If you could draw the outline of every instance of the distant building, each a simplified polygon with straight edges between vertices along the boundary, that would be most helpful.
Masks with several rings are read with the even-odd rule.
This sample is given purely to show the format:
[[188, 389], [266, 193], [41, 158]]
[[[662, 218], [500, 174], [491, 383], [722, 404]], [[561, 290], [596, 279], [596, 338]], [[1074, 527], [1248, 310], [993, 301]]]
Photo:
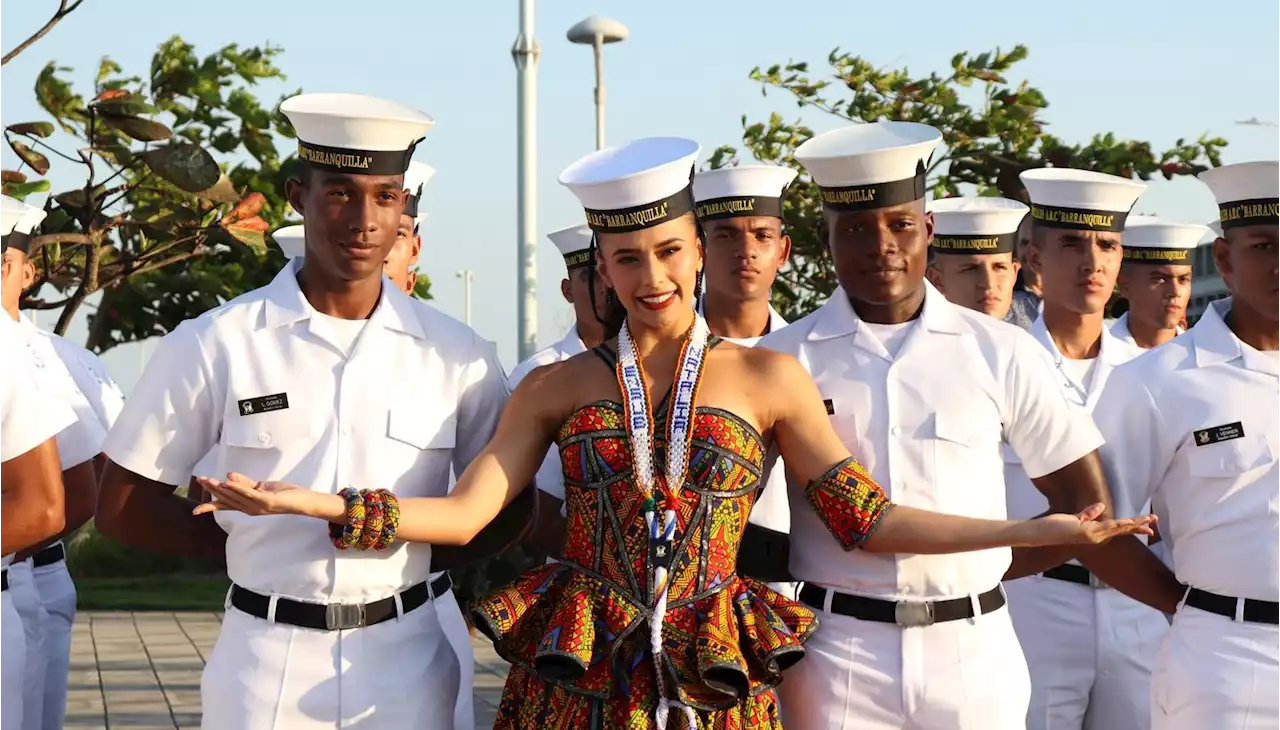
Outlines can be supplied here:
[[1213, 261], [1212, 248], [1212, 240], [1198, 246], [1193, 253], [1193, 269], [1192, 292], [1187, 311], [1187, 322], [1193, 326], [1210, 302], [1229, 296], [1229, 292]]

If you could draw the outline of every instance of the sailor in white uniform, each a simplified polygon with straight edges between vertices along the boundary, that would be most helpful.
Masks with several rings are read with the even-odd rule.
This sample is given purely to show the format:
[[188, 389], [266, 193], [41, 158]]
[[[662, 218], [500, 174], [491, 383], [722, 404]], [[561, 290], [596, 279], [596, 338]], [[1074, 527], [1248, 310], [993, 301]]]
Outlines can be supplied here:
[[[696, 215], [705, 235], [704, 278], [697, 311], [706, 318], [712, 334], [745, 347], [754, 346], [763, 336], [781, 329], [788, 324], [770, 304], [771, 290], [779, 270], [789, 259], [792, 242], [783, 225], [783, 204], [788, 187], [798, 174], [792, 168], [769, 165], [746, 165], [699, 172], [693, 179]], [[779, 464], [772, 471], [770, 480], [758, 494], [741, 545], [738, 563], [740, 572], [769, 582], [770, 587], [794, 599], [799, 586], [788, 578], [790, 515], [784, 467]]]
[[1118, 281], [1118, 292], [1128, 301], [1129, 307], [1110, 327], [1112, 336], [1145, 350], [1162, 345], [1183, 332], [1179, 324], [1184, 319], [1192, 288], [1192, 255], [1200, 242], [1212, 234], [1207, 226], [1185, 223], [1152, 216], [1133, 216], [1127, 220], [1123, 238], [1123, 261]]
[[933, 200], [925, 206], [934, 219], [934, 235], [930, 245], [929, 281], [953, 303], [1011, 323], [1014, 286], [1021, 267], [1015, 257], [1020, 225], [1030, 209], [1016, 201], [995, 197], [953, 197]]
[[[1095, 450], [1103, 441], [1087, 415], [1070, 408], [1042, 349], [1020, 328], [948, 302], [924, 277], [933, 221], [925, 210], [927, 162], [942, 139], [936, 128], [914, 123], [884, 122], [853, 126], [816, 136], [799, 147], [794, 155], [818, 184], [839, 288], [817, 312], [765, 338], [759, 344], [791, 354], [810, 372], [822, 393], [837, 434], [897, 503], [974, 517], [1004, 519], [1006, 511], [1000, 444], [1009, 442], [1060, 509], [1098, 503], [1106, 492]], [[784, 724], [789, 730], [1024, 729], [1029, 688], [1028, 675], [999, 584], [1012, 563], [1010, 550], [998, 549], [955, 555], [884, 555], [841, 551], [803, 500], [803, 490], [792, 484], [791, 573], [805, 584], [799, 598], [817, 610], [823, 626], [806, 645], [806, 655], [779, 689]], [[1125, 547], [1116, 539], [1097, 552], [1110, 558]]]
[[[14, 562], [18, 552], [30, 549], [59, 534], [65, 526], [65, 516], [61, 461], [56, 438], [79, 425], [78, 417], [66, 399], [41, 387], [36, 364], [17, 324], [8, 318], [0, 318], [0, 459], [3, 463], [4, 494], [0, 520], [0, 555], [0, 683], [0, 730], [19, 730], [40, 726], [44, 700], [39, 688], [44, 683], [41, 608], [29, 564]], [[25, 253], [35, 227], [43, 217], [43, 212], [4, 195], [0, 200], [0, 247], [3, 251], [4, 286], [21, 277], [22, 258], [9, 253]], [[66, 439], [70, 448], [80, 448], [83, 438]], [[35, 626], [28, 628], [23, 613], [34, 617]]]
[[251, 518], [219, 511], [215, 520], [191, 515], [191, 505], [171, 492], [216, 444], [218, 477], [234, 471], [259, 479], [285, 479], [324, 492], [384, 488], [402, 496], [442, 495], [490, 438], [509, 393], [491, 345], [465, 325], [402, 292], [382, 274], [408, 196], [402, 181], [415, 145], [433, 124], [429, 116], [392, 102], [351, 94], [306, 94], [288, 99], [280, 106], [298, 134], [299, 177], [288, 181], [288, 199], [305, 220], [305, 258], [292, 260], [272, 283], [179, 326], [162, 341], [106, 442], [107, 463], [97, 523], [104, 534], [142, 549], [225, 557], [232, 586], [221, 631], [202, 678], [203, 728], [237, 730], [331, 728], [470, 728], [475, 719], [457, 717], [459, 694], [469, 695], [454, 646], [468, 639], [447, 575], [438, 569], [431, 545], [395, 543], [385, 551], [337, 550], [324, 527], [287, 518]]
[[397, 234], [397, 241], [384, 263], [384, 272], [405, 293], [413, 297], [418, 279], [417, 265], [422, 245], [422, 227], [427, 217], [422, 200], [426, 183], [434, 176], [435, 168], [413, 160], [405, 174], [405, 187], [408, 192], [408, 197]]
[[[591, 248], [593, 233], [589, 227], [583, 224], [559, 229], [548, 234], [548, 238], [560, 253], [565, 263], [566, 275], [560, 286], [562, 297], [573, 307], [575, 322], [562, 339], [538, 351], [515, 367], [508, 378], [512, 391], [533, 369], [568, 359], [605, 341], [610, 311], [617, 308], [612, 292], [595, 273]], [[538, 500], [538, 521], [530, 541], [538, 550], [548, 555], [548, 562], [555, 560], [561, 553], [565, 532], [565, 491], [558, 447], [552, 446], [535, 476]]]
[[[63, 534], [72, 532], [92, 517], [96, 502], [97, 477], [94, 464], [109, 425], [102, 419], [119, 411], [120, 394], [99, 360], [86, 350], [51, 333], [41, 332], [18, 311], [22, 292], [34, 282], [34, 268], [28, 258], [30, 237], [6, 247], [4, 277], [0, 298], [27, 355], [34, 367], [35, 385], [42, 393], [65, 402], [76, 414], [76, 422], [57, 435], [63, 470], [65, 516]], [[21, 616], [28, 640], [25, 666], [27, 674], [23, 727], [29, 730], [61, 729], [65, 713], [71, 625], [75, 611], [75, 588], [66, 568], [64, 545], [56, 538], [22, 552], [8, 569], [14, 604]], [[22, 210], [25, 217], [20, 225], [34, 235], [46, 211], [6, 198], [6, 212]]]
[[[1160, 612], [1113, 589], [1075, 560], [1005, 585], [1013, 619], [1033, 681], [1027, 724], [1028, 730], [1096, 730], [1147, 728], [1150, 667], [1168, 623]], [[1105, 306], [1112, 293], [1122, 261], [1122, 234], [1128, 213], [1144, 189], [1144, 183], [1091, 171], [1045, 168], [1022, 173], [1031, 201], [1034, 236], [1027, 255], [1042, 284], [1043, 314], [1029, 330], [1054, 361], [1060, 390], [1084, 414], [1093, 410], [1113, 369], [1143, 351], [1114, 337], [1104, 323]], [[1050, 505], [1026, 474], [1025, 464], [1007, 458], [1006, 479], [1010, 517], [1019, 518], [1042, 514]], [[1166, 583], [1165, 607], [1177, 601], [1176, 588], [1166, 570], [1161, 576]]]
[[1214, 259], [1233, 297], [1213, 302], [1191, 330], [1115, 371], [1094, 413], [1107, 442], [1104, 452], [1118, 514], [1149, 501], [1158, 515], [1177, 577], [1188, 589], [1155, 660], [1151, 692], [1152, 730], [1274, 730], [1280, 726], [1280, 602], [1280, 441], [1278, 383], [1280, 364], [1278, 213], [1280, 166], [1273, 161], [1226, 165], [1200, 174], [1219, 203], [1223, 235], [1213, 243]]
[[[405, 211], [400, 218], [396, 241], [384, 264], [384, 274], [407, 295], [413, 297], [418, 273], [411, 268], [417, 263], [421, 242], [421, 227], [427, 216], [420, 204], [426, 183], [434, 176], [435, 168], [412, 160], [404, 176], [408, 196]], [[440, 600], [436, 606], [458, 660], [460, 669], [460, 688], [471, 687], [474, 682], [474, 653], [464, 630], [458, 629], [457, 624], [466, 625], [459, 607]], [[293, 225], [277, 229], [272, 235], [288, 259], [305, 259], [305, 225]], [[471, 727], [474, 720], [474, 698], [472, 692], [460, 690], [455, 707], [455, 728]], [[193, 476], [201, 476], [216, 472], [216, 447], [198, 466]], [[449, 559], [440, 552], [464, 553], [452, 547], [433, 554], [433, 567], [441, 567]], [[451, 475], [449, 490], [453, 488], [457, 476]], [[199, 484], [193, 479], [190, 488], [199, 489]], [[436, 573], [433, 578], [443, 578], [443, 573]]]

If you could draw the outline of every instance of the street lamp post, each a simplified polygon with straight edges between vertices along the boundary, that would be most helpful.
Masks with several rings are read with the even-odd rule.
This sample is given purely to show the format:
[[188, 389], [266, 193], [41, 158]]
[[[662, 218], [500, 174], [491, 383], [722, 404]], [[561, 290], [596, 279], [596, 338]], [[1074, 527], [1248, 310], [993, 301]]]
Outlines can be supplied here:
[[517, 217], [518, 240], [518, 355], [520, 360], [528, 359], [535, 352], [537, 344], [536, 249], [536, 129], [537, 67], [540, 49], [534, 34], [534, 0], [519, 0], [520, 31], [511, 51], [518, 72], [517, 83], [518, 148]]
[[591, 16], [576, 24], [568, 30], [567, 37], [572, 43], [591, 45], [593, 49], [595, 72], [595, 78], [596, 150], [604, 148], [604, 125], [606, 93], [603, 78], [603, 45], [624, 40], [630, 35], [628, 29], [619, 22], [598, 16]]
[[462, 269], [457, 272], [456, 276], [463, 281], [464, 307], [464, 323], [471, 326], [471, 304], [472, 300], [471, 291], [471, 287], [473, 279], [473, 271], [468, 269]]

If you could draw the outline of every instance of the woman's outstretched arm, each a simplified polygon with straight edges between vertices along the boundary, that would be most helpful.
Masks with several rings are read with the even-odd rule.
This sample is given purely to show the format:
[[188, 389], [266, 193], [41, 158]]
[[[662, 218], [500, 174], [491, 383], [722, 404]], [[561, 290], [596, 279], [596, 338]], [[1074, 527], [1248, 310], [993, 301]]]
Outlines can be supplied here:
[[794, 484], [803, 484], [806, 497], [836, 539], [848, 550], [860, 548], [869, 552], [920, 554], [956, 553], [1002, 547], [1031, 547], [1065, 544], [1099, 544], [1119, 535], [1151, 533], [1154, 515], [1132, 520], [1099, 520], [1105, 505], [1094, 505], [1076, 515], [1058, 514], [1031, 520], [1011, 521], [978, 519], [894, 505], [871, 476], [851, 455], [831, 426], [821, 395], [806, 371], [793, 357], [778, 353], [769, 353], [767, 365], [771, 411], [772, 427], [780, 453]]
[[[452, 492], [447, 497], [399, 499], [401, 514], [397, 535], [400, 540], [461, 546], [467, 543], [529, 484], [572, 405], [566, 401], [564, 362], [536, 369], [521, 382], [505, 407], [493, 438], [459, 478]], [[346, 523], [345, 500], [339, 495], [319, 493], [281, 482], [257, 482], [243, 475], [233, 474], [225, 481], [201, 477], [201, 485], [216, 496], [216, 501], [196, 506], [195, 513], [233, 510], [251, 514], [301, 514], [337, 524]]]

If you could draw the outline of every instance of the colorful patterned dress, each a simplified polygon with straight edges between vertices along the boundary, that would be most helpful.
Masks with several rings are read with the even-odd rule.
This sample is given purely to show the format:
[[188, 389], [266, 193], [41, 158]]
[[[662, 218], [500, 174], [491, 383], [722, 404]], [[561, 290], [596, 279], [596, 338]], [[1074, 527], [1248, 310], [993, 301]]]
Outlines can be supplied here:
[[[653, 728], [657, 696], [647, 622], [653, 601], [648, 533], [641, 511], [642, 497], [633, 482], [630, 453], [621, 403], [601, 400], [581, 408], [563, 425], [558, 440], [566, 487], [567, 529], [563, 562], [540, 567], [472, 606], [475, 625], [493, 639], [498, 653], [512, 663], [495, 728], [569, 730]], [[664, 634], [667, 687], [696, 712], [700, 729], [781, 728], [775, 693], [782, 671], [803, 657], [803, 644], [818, 626], [813, 612], [753, 579], [738, 576], [734, 569], [740, 541], [760, 484], [765, 444], [753, 427], [729, 411], [696, 408], [688, 477], [680, 503], [676, 549]], [[683, 712], [672, 712], [669, 727], [687, 727]], [[661, 426], [667, 409], [654, 408]]]

